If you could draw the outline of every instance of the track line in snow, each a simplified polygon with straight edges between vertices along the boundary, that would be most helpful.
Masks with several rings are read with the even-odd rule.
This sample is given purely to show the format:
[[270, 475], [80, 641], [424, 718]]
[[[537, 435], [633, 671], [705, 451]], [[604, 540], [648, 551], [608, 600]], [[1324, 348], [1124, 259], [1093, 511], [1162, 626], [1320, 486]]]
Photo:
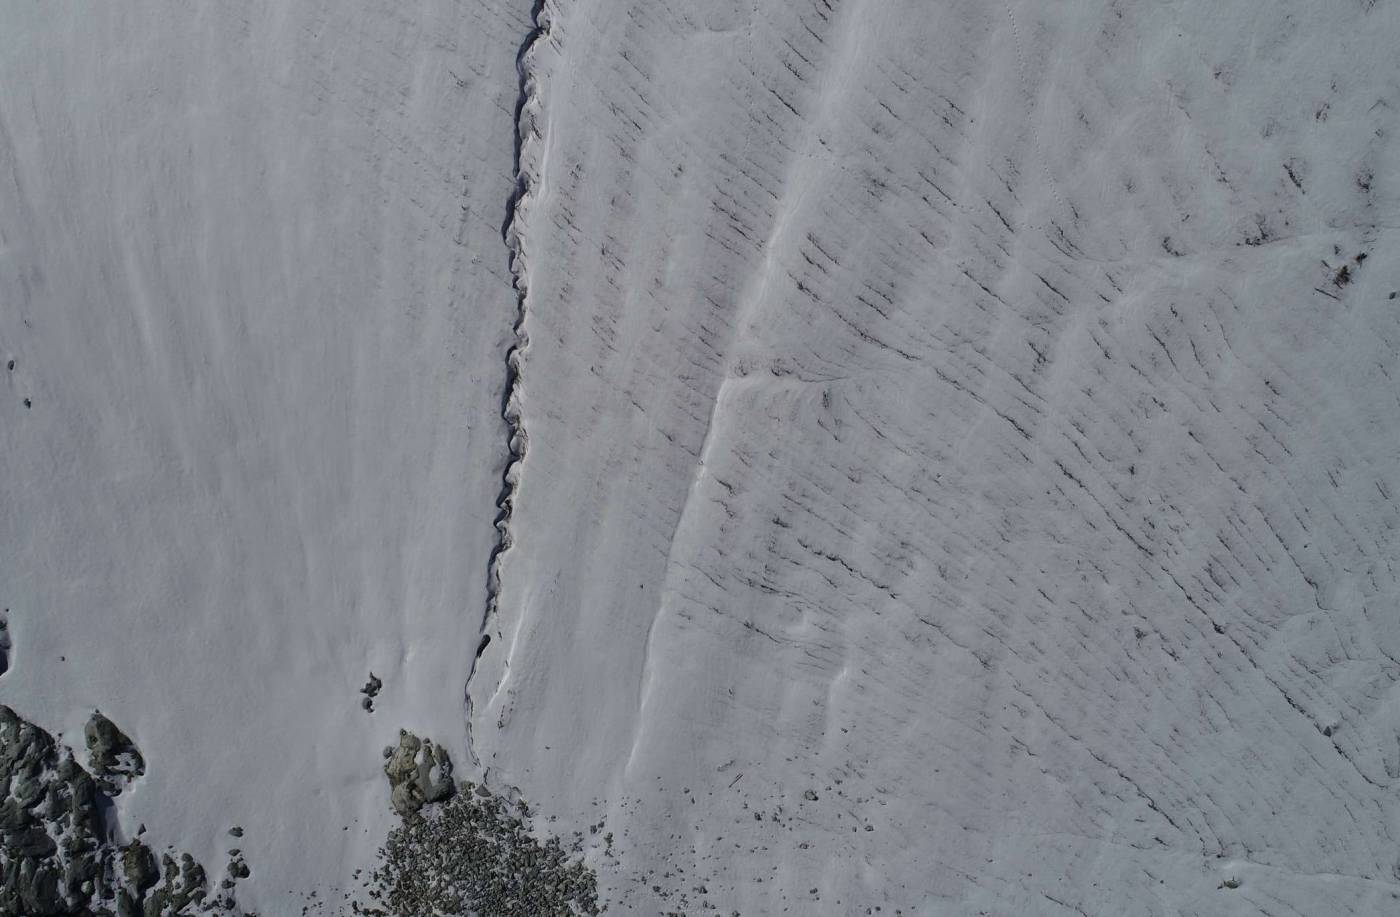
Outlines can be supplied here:
[[1023, 91], [1026, 95], [1031, 109], [1028, 120], [1033, 150], [1046, 179], [1047, 187], [1059, 210], [1065, 210], [1064, 201], [1059, 193], [1057, 184], [1050, 171], [1042, 149], [1034, 111], [1036, 106], [1034, 93], [1027, 75], [1024, 55], [1018, 26], [1010, 2], [1004, 4], [1011, 28], [1014, 50], [1016, 56], [1019, 78]]

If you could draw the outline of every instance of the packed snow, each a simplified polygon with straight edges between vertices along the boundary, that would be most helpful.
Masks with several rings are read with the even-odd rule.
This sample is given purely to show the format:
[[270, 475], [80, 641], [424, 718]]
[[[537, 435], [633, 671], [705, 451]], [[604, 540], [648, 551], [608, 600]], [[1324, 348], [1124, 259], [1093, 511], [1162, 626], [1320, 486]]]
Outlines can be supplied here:
[[146, 768], [116, 799], [122, 827], [218, 862], [236, 824], [249, 868], [239, 904], [275, 915], [352, 896], [393, 826], [381, 754], [406, 727], [447, 747], [462, 774], [533, 810], [541, 832], [581, 836], [609, 913], [972, 915], [1379, 915], [1400, 911], [1400, 505], [1400, 280], [1396, 268], [1400, 8], [1380, 0], [1337, 1], [571, 0], [180, 4], [15, 5], [0, 30], [0, 346], [6, 369], [0, 473], [0, 701], [75, 746], [98, 706], [139, 746]]

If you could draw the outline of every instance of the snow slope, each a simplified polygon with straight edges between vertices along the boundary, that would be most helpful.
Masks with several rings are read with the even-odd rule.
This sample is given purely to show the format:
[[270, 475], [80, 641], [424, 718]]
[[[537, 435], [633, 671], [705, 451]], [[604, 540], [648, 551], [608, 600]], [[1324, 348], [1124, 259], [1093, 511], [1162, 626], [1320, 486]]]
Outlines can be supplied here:
[[[217, 869], [225, 843], [243, 847], [253, 873], [239, 899], [269, 915], [300, 912], [301, 895], [349, 884], [351, 869], [368, 864], [390, 821], [379, 751], [405, 726], [463, 749], [463, 689], [480, 625], [504, 451], [500, 403], [514, 303], [501, 227], [511, 186], [515, 56], [529, 17], [505, 4], [431, 2], [11, 4], [0, 15], [0, 345], [15, 367], [0, 380], [0, 584], [15, 643], [0, 699], [82, 748], [81, 725], [97, 705], [139, 743], [150, 770], [121, 800], [128, 831], [145, 822], [153, 845], [177, 844]], [[373, 715], [361, 711], [359, 690], [371, 670], [385, 681]], [[224, 836], [233, 823], [246, 829], [241, 842]]]
[[1396, 248], [1397, 7], [1385, 3], [1027, 2], [546, 0], [526, 66], [533, 108], [521, 161], [530, 190], [520, 241], [526, 304], [517, 404], [527, 436], [490, 643], [471, 682], [475, 750], [497, 779], [575, 826], [605, 820], [621, 851], [603, 879], [625, 913], [685, 912], [979, 914], [1383, 914], [1400, 907], [1397, 517]]
[[[498, 791], [517, 786], [553, 832], [584, 831], [610, 912], [764, 914], [1390, 914], [1400, 901], [1400, 627], [1396, 615], [1400, 277], [1395, 276], [1399, 11], [1389, 2], [757, 0], [573, 0], [182, 4], [15, 4], [0, 16], [0, 343], [6, 398], [0, 401], [0, 588], [12, 638], [0, 701], [71, 740], [97, 705], [139, 744], [149, 771], [119, 798], [124, 822], [215, 864], [235, 822], [253, 874], [238, 896], [265, 914], [296, 913], [312, 892], [334, 901], [390, 825], [378, 753], [405, 726], [478, 760]], [[355, 692], [372, 671], [385, 682], [371, 715]]]

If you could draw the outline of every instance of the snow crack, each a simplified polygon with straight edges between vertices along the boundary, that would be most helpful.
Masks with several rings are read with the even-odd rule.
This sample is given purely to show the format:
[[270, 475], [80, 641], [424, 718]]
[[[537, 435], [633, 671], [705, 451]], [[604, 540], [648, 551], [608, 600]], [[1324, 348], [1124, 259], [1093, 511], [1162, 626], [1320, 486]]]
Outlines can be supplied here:
[[513, 338], [506, 355], [506, 379], [502, 415], [506, 426], [508, 455], [494, 522], [498, 538], [488, 558], [487, 595], [479, 642], [465, 687], [467, 752], [474, 763], [479, 764], [472, 742], [473, 702], [471, 688], [480, 658], [492, 640], [490, 632], [498, 610], [503, 558], [514, 542], [510, 526], [528, 442], [523, 416], [521, 368], [529, 340], [526, 324], [528, 305], [528, 266], [524, 228], [527, 214], [539, 181], [540, 141], [539, 117], [541, 105], [533, 63], [538, 46], [549, 39], [552, 15], [546, 0], [535, 0], [531, 15], [532, 27], [521, 45], [515, 63], [520, 84], [515, 113], [514, 165], [515, 187], [507, 203], [503, 239], [509, 251], [512, 286], [516, 294], [517, 309], [513, 329]]

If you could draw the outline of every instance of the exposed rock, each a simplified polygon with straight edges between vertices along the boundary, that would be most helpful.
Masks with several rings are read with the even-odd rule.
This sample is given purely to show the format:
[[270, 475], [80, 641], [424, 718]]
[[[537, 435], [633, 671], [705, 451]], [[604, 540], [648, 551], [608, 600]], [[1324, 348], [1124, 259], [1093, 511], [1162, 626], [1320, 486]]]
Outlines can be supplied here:
[[8, 833], [4, 836], [2, 841], [6, 854], [13, 858], [50, 857], [59, 849], [57, 843], [40, 825], [32, 825], [19, 830]]
[[369, 712], [373, 712], [373, 703], [382, 687], [382, 681], [371, 671], [367, 682], [359, 691], [366, 696], [362, 700], [362, 708]]
[[[139, 838], [121, 847], [110, 839], [113, 831], [99, 813], [99, 804], [110, 805], [105, 790], [74, 758], [71, 751], [6, 706], [0, 705], [0, 870], [0, 915], [92, 915], [96, 917], [180, 917], [206, 911], [207, 879], [203, 868], [187, 854], [162, 857], [165, 873], [163, 878], [154, 854]], [[128, 779], [145, 769], [129, 740], [105, 719], [95, 716], [86, 733], [94, 761], [109, 765], [109, 779]], [[235, 902], [229, 901], [226, 910], [237, 913]]]
[[451, 761], [446, 750], [428, 740], [421, 740], [412, 733], [401, 730], [398, 747], [393, 749], [383, 768], [390, 785], [390, 802], [395, 811], [402, 816], [415, 815], [424, 805], [446, 799], [454, 792]]
[[10, 666], [10, 656], [13, 645], [8, 627], [7, 608], [4, 613], [0, 613], [0, 675], [6, 674]]
[[131, 843], [121, 848], [121, 861], [123, 873], [127, 883], [140, 896], [158, 881], [160, 875], [154, 855], [147, 846], [138, 840], [133, 840]]
[[95, 710], [84, 731], [91, 764], [104, 791], [111, 795], [118, 795], [127, 783], [144, 774], [145, 770], [144, 760], [132, 741], [106, 717]]

